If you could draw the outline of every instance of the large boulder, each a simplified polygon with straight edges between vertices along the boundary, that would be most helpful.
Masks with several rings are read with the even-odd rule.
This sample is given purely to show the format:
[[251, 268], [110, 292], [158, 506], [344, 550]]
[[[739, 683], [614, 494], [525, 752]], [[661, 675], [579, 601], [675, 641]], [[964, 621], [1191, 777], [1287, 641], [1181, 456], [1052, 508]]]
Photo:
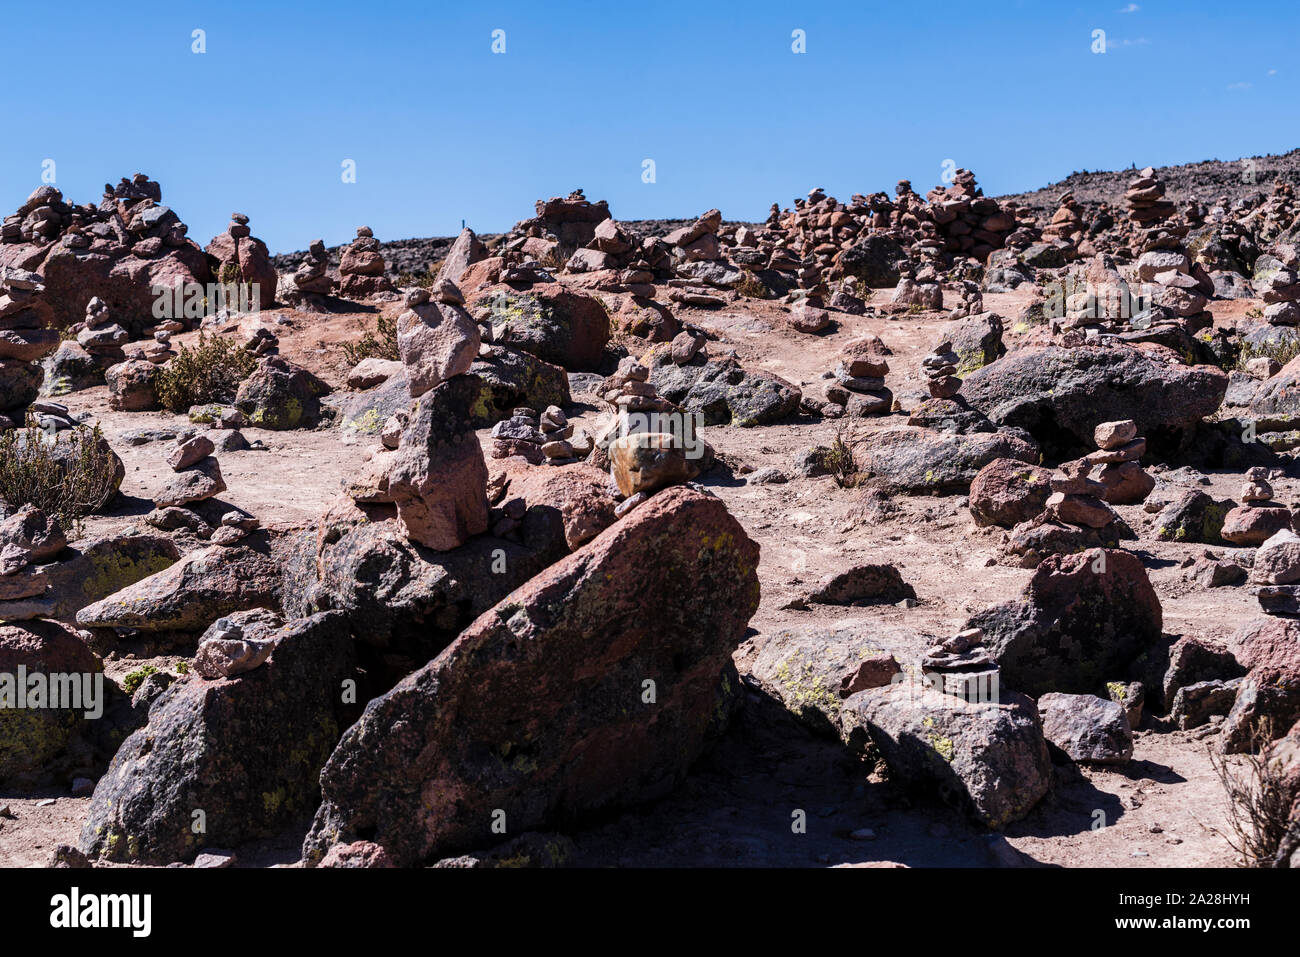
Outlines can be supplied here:
[[1030, 697], [1003, 690], [999, 702], [970, 702], [932, 690], [919, 690], [921, 683], [902, 681], [880, 688], [861, 691], [844, 702], [840, 717], [843, 736], [852, 744], [863, 743], [868, 736], [885, 760], [893, 779], [905, 788], [941, 798], [969, 811], [979, 822], [992, 829], [1001, 829], [1028, 813], [1048, 791], [1052, 780], [1051, 764], [1037, 709]]
[[[0, 624], [0, 786], [10, 786], [47, 777], [66, 756], [65, 751], [87, 730], [89, 720], [102, 717], [104, 680], [102, 664], [73, 630], [55, 621], [33, 621], [21, 624]], [[94, 714], [95, 681], [99, 686], [99, 714]], [[38, 703], [33, 697], [39, 687], [42, 696]]]
[[1163, 618], [1160, 602], [1140, 560], [1130, 553], [1112, 549], [1099, 549], [1077, 554], [1048, 556], [1040, 563], [1020, 598], [991, 607], [971, 618], [966, 626], [985, 630], [984, 644], [999, 663], [1004, 685], [1034, 695], [1058, 692], [1090, 694], [1104, 691], [1105, 682], [1118, 679], [1137, 658], [1160, 641]]
[[726, 721], [737, 680], [730, 658], [759, 602], [758, 548], [718, 499], [685, 487], [660, 493], [575, 553], [542, 573], [478, 619], [438, 657], [368, 705], [362, 718], [345, 735], [320, 776], [325, 799], [304, 845], [304, 859], [317, 862], [333, 844], [353, 842], [363, 832], [402, 867], [492, 843], [494, 817], [512, 834], [662, 795], [671, 789]]
[[970, 405], [1000, 425], [1023, 427], [1047, 448], [1069, 451], [1093, 448], [1094, 428], [1102, 422], [1133, 418], [1152, 446], [1180, 442], [1184, 433], [1219, 408], [1227, 388], [1227, 374], [1212, 366], [1184, 366], [1165, 350], [1118, 346], [1042, 347], [1019, 348], [964, 378], [961, 393]]
[[1092, 764], [1124, 764], [1131, 758], [1133, 750], [1132, 728], [1123, 706], [1117, 702], [1090, 695], [1048, 693], [1039, 698], [1037, 704], [1042, 719], [1045, 738], [1075, 762]]
[[570, 371], [596, 371], [603, 361], [605, 348], [611, 337], [610, 318], [603, 304], [594, 297], [568, 289], [557, 283], [534, 284], [523, 293], [503, 284], [485, 290], [474, 298], [472, 304], [475, 309], [486, 311], [493, 333], [493, 342], [518, 348]]
[[907, 252], [894, 240], [877, 232], [837, 254], [838, 264], [846, 275], [862, 280], [868, 286], [874, 288], [886, 288], [895, 286], [901, 277], [901, 268], [908, 260]]
[[480, 350], [479, 357], [470, 365], [469, 374], [479, 380], [480, 395], [471, 408], [470, 421], [474, 428], [485, 428], [511, 416], [512, 409], [523, 407], [539, 410], [552, 406], [567, 407], [571, 400], [568, 376], [563, 368], [521, 350], [499, 345], [493, 345]]
[[872, 433], [855, 447], [861, 471], [874, 478], [886, 489], [894, 492], [948, 494], [966, 492], [982, 469], [997, 459], [1010, 459], [1033, 466], [1039, 461], [1039, 451], [1033, 444], [1019, 437], [1001, 432], [957, 434], [909, 427], [882, 430]]
[[659, 395], [688, 412], [701, 414], [705, 425], [735, 425], [746, 427], [773, 423], [791, 415], [798, 410], [802, 395], [798, 387], [770, 373], [745, 370], [735, 358], [707, 360], [702, 355], [683, 365], [676, 365], [668, 349], [657, 350], [650, 363], [651, 381]]
[[213, 546], [193, 552], [166, 568], [83, 608], [77, 613], [76, 620], [81, 627], [125, 629], [144, 631], [200, 631], [225, 614], [259, 607], [274, 608], [278, 605], [278, 563], [263, 544], [230, 546]]
[[[282, 571], [284, 612], [294, 617], [332, 609], [346, 613], [356, 640], [379, 650], [401, 676], [431, 660], [478, 616], [566, 553], [564, 519], [552, 508], [524, 491], [527, 508], [511, 540], [483, 534], [454, 550], [436, 552], [410, 540], [393, 509], [362, 509], [344, 498], [321, 519], [319, 529], [300, 533]], [[544, 473], [567, 473], [571, 469], [535, 470]]]
[[343, 705], [345, 680], [354, 680], [354, 657], [345, 618], [337, 613], [292, 621], [268, 637], [275, 645], [266, 663], [235, 677], [207, 680], [195, 676], [176, 682], [151, 705], [148, 724], [127, 739], [96, 786], [79, 842], [82, 852], [108, 861], [159, 864], [187, 860], [204, 847], [228, 847], [271, 836], [311, 811], [319, 797], [319, 771], [355, 710]]
[[984, 466], [970, 483], [969, 506], [972, 517], [978, 526], [996, 525], [1010, 528], [1034, 518], [1044, 511], [1048, 497], [1052, 494], [1050, 486], [1051, 470], [1016, 459], [998, 458]]
[[1251, 750], [1260, 736], [1270, 739], [1279, 738], [1300, 719], [1300, 620], [1261, 615], [1247, 623], [1234, 637], [1239, 663], [1248, 670], [1238, 691], [1233, 707], [1224, 722], [1220, 746], [1225, 753], [1236, 753]]
[[241, 383], [234, 404], [247, 418], [250, 426], [275, 431], [314, 427], [320, 423], [321, 411], [320, 398], [332, 391], [327, 384], [309, 371], [279, 356], [269, 356], [262, 359], [250, 376]]
[[411, 397], [417, 397], [450, 378], [468, 371], [478, 355], [481, 339], [480, 329], [463, 307], [452, 302], [428, 301], [426, 292], [408, 294], [408, 309], [397, 318], [397, 345], [405, 368]]

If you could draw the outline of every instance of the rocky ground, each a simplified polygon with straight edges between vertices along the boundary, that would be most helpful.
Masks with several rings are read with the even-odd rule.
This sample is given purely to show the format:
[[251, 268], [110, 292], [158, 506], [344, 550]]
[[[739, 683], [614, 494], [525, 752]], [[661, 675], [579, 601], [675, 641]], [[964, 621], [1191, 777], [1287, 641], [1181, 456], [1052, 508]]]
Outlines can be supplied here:
[[[311, 866], [554, 864], [586, 866], [1234, 866], [1229, 803], [1215, 761], [1243, 770], [1260, 746], [1293, 777], [1300, 701], [1300, 539], [1291, 532], [1300, 444], [1297, 213], [1282, 160], [1266, 196], [1182, 204], [1179, 188], [1223, 171], [1129, 171], [1126, 191], [1074, 177], [1050, 205], [983, 198], [970, 172], [920, 198], [909, 186], [842, 204], [818, 191], [762, 224], [728, 224], [715, 209], [694, 220], [621, 225], [579, 193], [538, 202], [536, 215], [502, 236], [380, 243], [364, 226], [346, 247], [271, 258], [242, 215], [201, 250], [146, 176], [109, 188], [100, 206], [74, 206], [41, 190], [6, 225], [0, 249], [0, 411], [68, 440], [97, 424], [120, 467], [104, 502], [75, 524], [9, 501], [0, 514], [0, 669], [102, 669], [118, 692], [103, 723], [43, 715], [0, 744], [0, 866], [186, 864]], [[139, 287], [172, 277], [274, 288], [262, 308], [160, 318]], [[168, 377], [215, 340], [229, 344], [238, 373], [216, 400], [165, 410]], [[899, 675], [1001, 686], [992, 703], [909, 698]], [[698, 424], [703, 456], [685, 432], [618, 426], [615, 410]], [[1286, 866], [1299, 831], [1294, 814], [1272, 865]], [[1277, 723], [1263, 746], [1248, 735], [1260, 717]]]

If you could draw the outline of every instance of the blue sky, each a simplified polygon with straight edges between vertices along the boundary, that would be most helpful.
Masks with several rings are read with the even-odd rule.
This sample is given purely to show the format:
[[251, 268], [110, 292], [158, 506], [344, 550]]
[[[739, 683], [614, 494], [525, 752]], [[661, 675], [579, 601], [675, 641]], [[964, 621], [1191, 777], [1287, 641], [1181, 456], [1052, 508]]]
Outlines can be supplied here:
[[[240, 210], [275, 253], [304, 248], [312, 238], [343, 242], [364, 222], [382, 239], [453, 234], [464, 220], [482, 232], [500, 231], [532, 213], [533, 200], [581, 187], [623, 219], [690, 216], [716, 205], [728, 219], [762, 219], [774, 200], [784, 206], [816, 185], [843, 199], [909, 178], [920, 193], [939, 182], [945, 159], [974, 170], [989, 195], [1038, 187], [1075, 171], [1276, 153], [1299, 147], [1300, 73], [1293, 54], [1300, 13], [1294, 0], [1227, 3], [1217, 0], [930, 2], [615, 2], [442, 3], [432, 0], [276, 2], [0, 3], [0, 55], [7, 77], [0, 148], [0, 210], [11, 213], [41, 181], [42, 161], [54, 159], [57, 184], [72, 201], [97, 203], [104, 183], [143, 170], [162, 183], [164, 197], [203, 244]], [[642, 160], [655, 160], [656, 183], [642, 183]], [[206, 31], [206, 54], [192, 53], [194, 29]], [[356, 162], [356, 183], [342, 183], [342, 162]], [[795, 29], [806, 32], [806, 53], [791, 52]], [[506, 53], [491, 52], [495, 29], [505, 30]], [[1106, 33], [1106, 53], [1090, 52], [1097, 29]]]

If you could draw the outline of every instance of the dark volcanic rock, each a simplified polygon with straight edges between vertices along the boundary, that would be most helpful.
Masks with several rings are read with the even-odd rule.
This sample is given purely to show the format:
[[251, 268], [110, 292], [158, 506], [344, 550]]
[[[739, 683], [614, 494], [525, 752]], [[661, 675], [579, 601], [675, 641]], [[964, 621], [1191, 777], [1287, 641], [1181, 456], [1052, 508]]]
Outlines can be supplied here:
[[317, 862], [332, 844], [353, 842], [363, 833], [402, 867], [494, 842], [493, 813], [504, 812], [509, 834], [551, 825], [587, 812], [660, 796], [672, 788], [730, 715], [729, 702], [737, 680], [730, 657], [758, 603], [758, 548], [717, 498], [676, 486], [656, 495], [579, 551], [541, 574], [476, 621], [443, 654], [367, 706], [364, 717], [346, 733], [321, 775], [325, 799], [304, 845], [304, 859]]
[[874, 432], [856, 447], [861, 453], [860, 468], [867, 474], [877, 478], [887, 490], [901, 492], [943, 494], [953, 494], [967, 491], [980, 470], [996, 459], [1012, 459], [1032, 465], [1039, 461], [1039, 449], [1023, 439], [1000, 432], [988, 433], [953, 434], [914, 428], [899, 428]]
[[1211, 366], [1186, 366], [1166, 358], [1165, 354], [1125, 346], [1068, 348], [1049, 346], [1018, 349], [964, 378], [961, 393], [968, 403], [999, 424], [1027, 429], [1046, 449], [1092, 449], [1094, 428], [1102, 422], [1129, 419], [1136, 420], [1139, 432], [1154, 445], [1159, 440], [1181, 440], [1181, 434], [1218, 409], [1227, 388], [1227, 374]]
[[489, 288], [473, 298], [470, 309], [477, 315], [483, 308], [488, 311], [494, 342], [518, 348], [570, 371], [598, 371], [611, 335], [610, 317], [599, 299], [565, 288], [558, 284], [537, 284], [522, 293], [504, 284]]
[[[320, 770], [351, 715], [342, 703], [344, 681], [354, 676], [351, 642], [344, 616], [333, 614], [292, 621], [271, 636], [277, 645], [266, 663], [237, 677], [210, 681], [195, 677], [175, 683], [151, 705], [148, 724], [127, 739], [96, 786], [79, 844], [83, 853], [109, 860], [161, 864], [188, 859], [202, 847], [228, 847], [273, 834], [310, 811], [318, 803]], [[195, 811], [202, 811], [204, 830], [195, 833]]]
[[768, 373], [747, 371], [733, 358], [707, 361], [700, 357], [685, 365], [675, 365], [668, 350], [657, 352], [651, 365], [651, 381], [660, 396], [690, 412], [703, 414], [705, 426], [732, 424], [744, 427], [773, 423], [791, 415], [798, 409], [802, 394], [796, 386]]
[[1004, 685], [1039, 696], [1053, 691], [1088, 694], [1103, 691], [1105, 681], [1117, 679], [1134, 660], [1161, 640], [1162, 615], [1160, 602], [1139, 559], [1123, 550], [1099, 550], [1072, 555], [1051, 555], [1040, 563], [1021, 598], [989, 608], [971, 618], [966, 627], [983, 628], [986, 646], [1000, 664]]

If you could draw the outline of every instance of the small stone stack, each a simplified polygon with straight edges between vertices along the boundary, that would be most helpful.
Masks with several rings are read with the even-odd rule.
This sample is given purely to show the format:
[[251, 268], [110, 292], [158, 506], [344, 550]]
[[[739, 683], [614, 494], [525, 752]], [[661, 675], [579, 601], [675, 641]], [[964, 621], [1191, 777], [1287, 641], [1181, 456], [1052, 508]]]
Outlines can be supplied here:
[[591, 438], [582, 430], [575, 431], [574, 425], [569, 422], [564, 412], [557, 406], [549, 406], [540, 416], [540, 426], [543, 436], [542, 452], [548, 465], [566, 465], [576, 462], [590, 453], [593, 446]]
[[1058, 473], [1053, 475], [1050, 482], [1053, 494], [1047, 498], [1047, 510], [1055, 518], [1066, 524], [1082, 528], [1103, 529], [1115, 523], [1117, 517], [1104, 500], [1107, 486], [1090, 478], [1090, 473], [1094, 463], [1085, 458], [1060, 464]]
[[1090, 453], [1084, 461], [1103, 465], [1097, 479], [1105, 489], [1100, 497], [1110, 505], [1137, 504], [1145, 500], [1155, 486], [1155, 480], [1141, 468], [1139, 460], [1146, 449], [1146, 438], [1137, 435], [1137, 425], [1132, 419], [1100, 423], [1093, 434], [1100, 451]]
[[1173, 203], [1163, 199], [1165, 192], [1165, 185], [1156, 177], [1153, 167], [1146, 167], [1128, 184], [1124, 199], [1130, 221], [1144, 228], [1163, 221], [1173, 215], [1175, 208]]
[[295, 305], [312, 305], [317, 303], [319, 298], [330, 295], [333, 290], [333, 281], [329, 274], [329, 256], [322, 239], [314, 239], [309, 246], [307, 257], [302, 261], [290, 278], [284, 298]]
[[981, 314], [985, 312], [982, 291], [979, 283], [971, 280], [960, 280], [958, 286], [960, 301], [949, 310], [949, 314], [953, 319], [958, 319]]
[[953, 350], [951, 340], [943, 340], [933, 352], [922, 359], [922, 370], [927, 379], [927, 384], [930, 395], [938, 399], [951, 399], [957, 395], [963, 381], [955, 375], [960, 358]]
[[534, 410], [525, 406], [513, 409], [510, 417], [495, 423], [490, 432], [493, 442], [490, 454], [493, 459], [503, 459], [512, 456], [521, 456], [533, 465], [541, 465], [546, 459], [543, 449], [546, 439], [541, 431], [539, 414]]
[[351, 299], [372, 297], [380, 293], [393, 293], [394, 288], [385, 275], [385, 264], [378, 241], [374, 238], [373, 231], [366, 225], [357, 228], [357, 237], [341, 254], [339, 270], [340, 275], [339, 294]]
[[885, 385], [885, 375], [889, 370], [884, 343], [874, 335], [848, 343], [841, 354], [839, 363], [834, 371], [835, 382], [826, 388], [827, 401], [838, 408], [831, 409], [832, 417], [842, 414], [860, 417], [889, 412], [894, 396]]
[[225, 233], [215, 236], [204, 251], [219, 262], [215, 271], [219, 283], [226, 285], [239, 284], [247, 287], [247, 291], [237, 291], [233, 297], [226, 292], [226, 308], [232, 312], [238, 310], [243, 302], [256, 303], [257, 309], [271, 305], [275, 299], [279, 276], [270, 258], [269, 250], [263, 241], [252, 236], [248, 215], [236, 212], [231, 214], [231, 221]]
[[928, 649], [921, 662], [921, 671], [928, 686], [941, 693], [953, 696], [973, 704], [999, 703], [999, 666], [983, 645], [984, 631], [979, 628], [968, 628]]
[[37, 362], [58, 348], [59, 336], [56, 331], [43, 327], [46, 314], [41, 303], [44, 286], [40, 275], [23, 270], [0, 268], [0, 432], [24, 424], [27, 408], [38, 396], [45, 374]]
[[1082, 238], [1084, 227], [1081, 212], [1072, 192], [1066, 192], [1060, 197], [1057, 210], [1053, 215], [1049, 225], [1042, 230], [1042, 238], [1046, 240], [1058, 240], [1077, 245]]
[[212, 454], [216, 448], [207, 436], [198, 435], [178, 443], [167, 453], [167, 462], [174, 474], [154, 496], [156, 509], [163, 510], [186, 507], [207, 500], [227, 489], [216, 458]]
[[1287, 326], [1300, 325], [1300, 247], [1290, 243], [1279, 243], [1271, 247], [1268, 253], [1258, 258], [1254, 267], [1254, 287], [1265, 303], [1263, 318], [1272, 325]]
[[124, 327], [113, 321], [108, 305], [96, 296], [87, 303], [84, 323], [77, 335], [77, 343], [104, 369], [124, 361], [126, 357], [123, 347], [129, 340], [129, 334]]
[[1241, 504], [1227, 513], [1220, 535], [1223, 539], [1235, 545], [1252, 547], [1261, 545], [1279, 531], [1293, 528], [1290, 510], [1283, 505], [1272, 501], [1274, 492], [1268, 480], [1268, 469], [1264, 467], [1251, 467], [1246, 474], [1246, 481], [1240, 493]]
[[1300, 616], [1300, 565], [1300, 536], [1287, 527], [1276, 532], [1258, 547], [1248, 580], [1257, 587], [1255, 593], [1262, 610], [1268, 614], [1292, 617]]

